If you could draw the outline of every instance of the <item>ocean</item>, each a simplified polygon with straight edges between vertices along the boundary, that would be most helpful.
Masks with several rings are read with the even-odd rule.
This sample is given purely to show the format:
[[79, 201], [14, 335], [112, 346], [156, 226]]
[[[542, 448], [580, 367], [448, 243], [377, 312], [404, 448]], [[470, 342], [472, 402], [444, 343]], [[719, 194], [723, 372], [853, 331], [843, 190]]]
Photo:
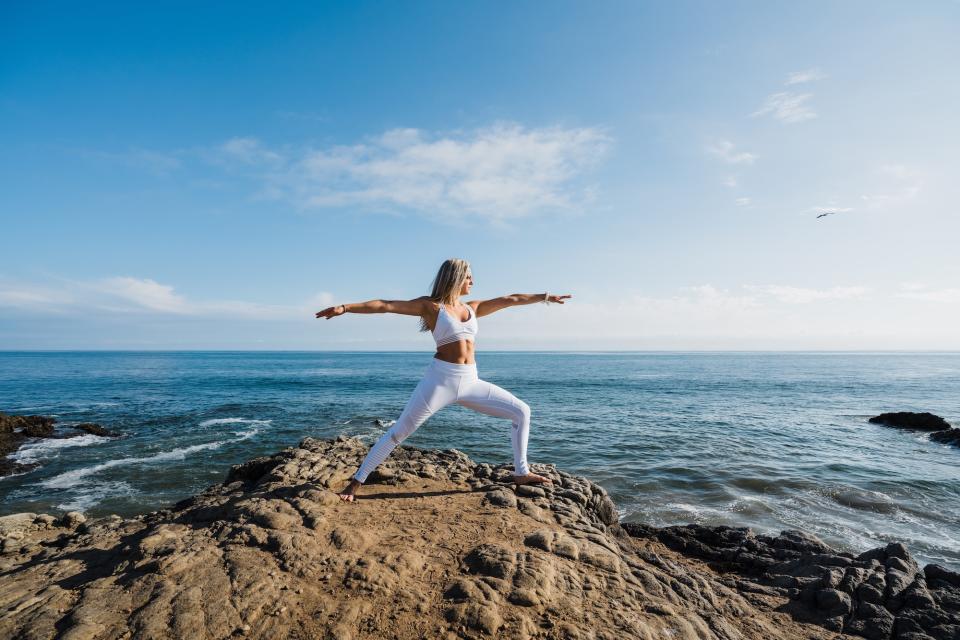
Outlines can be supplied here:
[[[931, 411], [960, 427], [960, 353], [900, 353], [479, 352], [477, 362], [479, 376], [512, 392], [533, 409], [528, 458], [532, 464], [549, 463], [605, 486], [620, 510], [621, 519], [660, 526], [691, 523], [752, 527], [756, 532], [774, 534], [789, 528], [802, 529], [845, 551], [859, 552], [893, 541], [903, 541], [921, 564], [935, 562], [960, 571], [960, 449], [931, 442], [927, 435], [868, 424], [867, 418], [886, 411]], [[296, 444], [302, 437], [358, 436], [371, 445], [397, 417], [430, 362], [429, 352], [0, 352], [0, 412], [54, 415], [60, 427], [91, 421], [124, 434], [119, 440], [88, 435], [64, 440], [41, 440], [23, 447], [13, 458], [41, 463], [38, 469], [0, 480], [0, 513], [82, 511], [91, 515], [144, 513], [170, 505], [224, 479], [230, 465]], [[421, 448], [457, 448], [479, 462], [512, 462], [509, 422], [453, 405], [433, 416], [404, 443]]]

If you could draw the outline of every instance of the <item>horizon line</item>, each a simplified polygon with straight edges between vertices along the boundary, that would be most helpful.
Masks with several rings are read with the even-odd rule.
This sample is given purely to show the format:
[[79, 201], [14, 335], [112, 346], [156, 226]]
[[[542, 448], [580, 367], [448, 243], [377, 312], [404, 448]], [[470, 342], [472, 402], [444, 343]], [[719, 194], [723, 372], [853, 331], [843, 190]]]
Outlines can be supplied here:
[[[611, 349], [570, 349], [566, 350], [544, 349], [517, 349], [501, 350], [489, 349], [481, 353], [822, 353], [853, 354], [911, 354], [915, 353], [932, 354], [960, 354], [959, 349]], [[348, 350], [326, 349], [142, 349], [71, 349], [0, 349], [0, 354], [61, 353], [339, 353], [343, 354], [354, 353], [436, 353], [428, 350]]]

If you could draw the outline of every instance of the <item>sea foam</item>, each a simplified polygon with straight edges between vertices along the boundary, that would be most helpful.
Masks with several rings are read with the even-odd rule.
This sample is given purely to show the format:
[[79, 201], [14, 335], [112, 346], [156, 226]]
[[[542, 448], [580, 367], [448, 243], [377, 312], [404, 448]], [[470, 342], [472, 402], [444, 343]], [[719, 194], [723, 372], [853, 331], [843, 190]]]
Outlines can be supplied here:
[[10, 459], [23, 464], [38, 462], [47, 459], [58, 457], [61, 450], [66, 448], [87, 446], [110, 441], [110, 438], [89, 434], [67, 438], [46, 439], [25, 444], [17, 451], [9, 456]]
[[198, 426], [202, 427], [206, 427], [227, 424], [268, 424], [272, 422], [271, 420], [262, 420], [234, 417], [230, 417], [228, 418], [223, 418], [211, 419], [200, 422]]
[[122, 466], [152, 464], [173, 460], [182, 460], [191, 454], [201, 451], [217, 449], [228, 443], [243, 441], [255, 436], [259, 432], [258, 428], [247, 431], [235, 432], [237, 438], [193, 445], [160, 452], [151, 456], [122, 458], [105, 462], [100, 464], [63, 473], [43, 481], [39, 485], [48, 488], [65, 489], [74, 487], [77, 483], [90, 476], [111, 468]]

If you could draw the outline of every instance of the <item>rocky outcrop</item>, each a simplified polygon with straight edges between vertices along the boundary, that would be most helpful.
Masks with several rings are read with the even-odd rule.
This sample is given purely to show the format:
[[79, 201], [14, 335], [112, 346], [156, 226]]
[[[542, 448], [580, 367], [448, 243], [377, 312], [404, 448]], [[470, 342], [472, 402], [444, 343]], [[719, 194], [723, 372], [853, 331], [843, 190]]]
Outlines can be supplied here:
[[0, 477], [18, 473], [23, 473], [39, 466], [39, 463], [20, 463], [5, 458], [11, 453], [15, 452], [24, 444], [34, 439], [43, 438], [66, 438], [80, 436], [83, 432], [106, 437], [119, 437], [120, 434], [108, 430], [97, 424], [89, 423], [80, 424], [72, 427], [75, 431], [64, 433], [58, 433], [55, 429], [55, 418], [43, 416], [12, 416], [0, 413]]
[[960, 429], [951, 427], [947, 421], [932, 413], [898, 412], [894, 413], [886, 413], [870, 418], [868, 422], [904, 429], [926, 431], [931, 432], [930, 440], [936, 442], [960, 447]]
[[96, 423], [82, 423], [74, 426], [73, 428], [90, 434], [102, 437], [120, 437], [121, 434], [109, 430]]
[[370, 477], [353, 504], [336, 497], [368, 449], [361, 441], [342, 437], [335, 440], [305, 439], [299, 446], [231, 468], [226, 481], [167, 509], [130, 519], [22, 514], [0, 519], [0, 638], [398, 638], [617, 639], [824, 639], [836, 637], [825, 628], [796, 618], [782, 608], [793, 603], [789, 594], [736, 581], [650, 536], [633, 538], [618, 524], [616, 507], [602, 487], [548, 465], [534, 465], [534, 470], [553, 479], [553, 486], [514, 486], [509, 465], [476, 464], [458, 450], [428, 451], [402, 446]]
[[797, 619], [813, 622], [831, 630], [878, 640], [891, 638], [915, 640], [938, 639], [960, 639], [960, 575], [932, 563], [921, 570], [903, 545], [896, 542], [858, 555], [836, 551], [815, 537], [789, 530], [776, 537], [756, 535], [748, 528], [708, 527], [693, 525], [658, 529], [637, 524], [623, 524], [624, 528], [633, 536], [655, 539], [686, 555], [706, 560], [711, 567], [725, 576], [721, 581], [741, 592], [785, 596], [797, 605], [792, 610]]
[[936, 442], [960, 447], [960, 429], [956, 428], [952, 428], [947, 430], [931, 433], [930, 440]]
[[893, 427], [907, 429], [927, 431], [936, 431], [947, 430], [951, 428], [950, 424], [940, 417], [934, 414], [927, 412], [920, 413], [914, 412], [894, 412], [892, 413], [884, 413], [869, 419], [870, 423], [880, 424]]

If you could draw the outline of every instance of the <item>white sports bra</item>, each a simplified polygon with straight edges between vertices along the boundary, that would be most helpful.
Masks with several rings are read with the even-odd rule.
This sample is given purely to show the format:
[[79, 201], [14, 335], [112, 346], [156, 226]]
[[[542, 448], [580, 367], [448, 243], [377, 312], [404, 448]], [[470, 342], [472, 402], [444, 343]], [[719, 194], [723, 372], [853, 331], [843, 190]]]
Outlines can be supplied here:
[[463, 339], [474, 342], [478, 331], [478, 324], [473, 307], [468, 304], [469, 316], [467, 322], [462, 322], [457, 318], [448, 313], [445, 309], [445, 305], [441, 303], [435, 327], [432, 331], [437, 347]]

